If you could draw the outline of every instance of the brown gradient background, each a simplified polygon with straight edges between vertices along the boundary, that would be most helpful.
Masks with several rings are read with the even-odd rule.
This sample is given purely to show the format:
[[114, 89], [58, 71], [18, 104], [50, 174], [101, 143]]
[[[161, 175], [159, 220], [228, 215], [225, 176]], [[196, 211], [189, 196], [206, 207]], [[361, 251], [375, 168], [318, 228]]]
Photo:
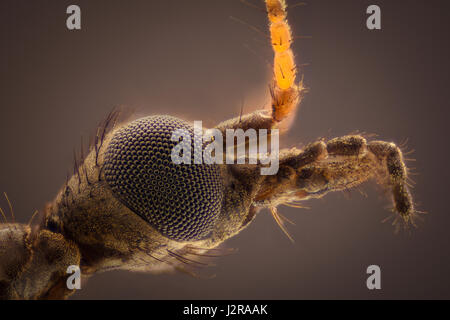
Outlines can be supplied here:
[[[416, 187], [413, 192], [422, 209], [430, 213], [417, 231], [395, 235], [391, 226], [379, 222], [388, 215], [389, 203], [371, 182], [364, 186], [368, 199], [353, 190], [349, 199], [343, 193], [331, 194], [323, 199], [309, 202], [310, 210], [281, 207], [280, 211], [298, 224], [289, 228], [296, 242], [293, 246], [265, 210], [247, 230], [227, 242], [227, 246], [239, 248], [238, 254], [218, 259], [216, 266], [201, 273], [218, 275], [213, 280], [197, 279], [181, 274], [157, 275], [122, 272], [109, 272], [93, 276], [72, 299], [309, 299], [450, 298], [450, 216], [448, 211], [449, 159], [448, 137], [449, 29], [448, 1], [315, 1], [289, 10], [289, 20], [295, 35], [313, 35], [312, 40], [296, 40], [293, 47], [299, 64], [309, 63], [302, 71], [310, 91], [303, 101], [291, 131], [281, 140], [284, 147], [310, 142], [321, 136], [332, 137], [358, 130], [379, 134], [379, 138], [400, 143], [409, 138], [408, 149], [415, 149]], [[267, 105], [269, 68], [265, 64], [273, 58], [265, 37], [228, 17], [235, 16], [267, 33], [266, 15], [235, 0], [93, 1], [1, 0], [0, 5], [0, 191], [7, 191], [14, 205], [18, 221], [27, 222], [34, 210], [55, 196], [72, 164], [74, 146], [79, 148], [81, 136], [87, 137], [114, 106], [123, 105], [136, 109], [138, 115], [166, 113], [203, 121], [206, 126], [237, 115], [244, 96], [246, 112]], [[382, 31], [368, 31], [365, 26], [365, 8], [375, 2], [382, 11]], [[82, 8], [82, 31], [67, 31], [65, 24], [67, 6], [76, 3]], [[366, 268], [373, 263], [382, 268], [382, 291], [369, 291], [366, 287]]]

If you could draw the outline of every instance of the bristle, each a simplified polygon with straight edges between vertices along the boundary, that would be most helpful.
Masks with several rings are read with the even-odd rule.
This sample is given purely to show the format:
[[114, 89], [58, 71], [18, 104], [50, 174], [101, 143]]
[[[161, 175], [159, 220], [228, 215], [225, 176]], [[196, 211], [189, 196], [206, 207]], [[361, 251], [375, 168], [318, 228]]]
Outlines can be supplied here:
[[85, 173], [85, 177], [86, 181], [89, 186], [91, 185], [91, 183], [89, 179], [88, 174], [86, 167], [85, 163], [84, 165], [83, 163], [83, 168]]
[[172, 251], [168, 249], [166, 249], [169, 254], [181, 262], [187, 264], [193, 263], [202, 266], [209, 266], [210, 264], [205, 263], [201, 262], [191, 259], [185, 257]]
[[303, 6], [307, 5], [307, 3], [303, 2], [298, 2], [298, 3], [291, 5], [288, 6], [289, 9], [292, 9], [296, 7]]
[[265, 13], [266, 12], [265, 8], [260, 7], [256, 5], [245, 0], [240, 0], [240, 2], [248, 6], [256, 9], [260, 11]]
[[224, 253], [224, 255], [229, 255], [237, 252], [239, 250], [236, 248], [203, 248], [190, 245], [188, 245], [187, 248], [189, 250], [194, 250], [209, 251], [207, 252], [211, 251]]
[[[217, 258], [230, 255], [235, 253], [238, 249], [226, 248], [213, 248], [211, 249], [194, 247], [190, 245], [188, 245], [184, 248], [186, 249], [186, 254], [193, 255], [201, 257], [210, 258]], [[196, 250], [201, 251], [201, 253], [197, 252], [194, 251]]]
[[8, 197], [6, 192], [4, 192], [4, 195], [7, 201], [10, 211], [10, 213], [12, 217], [12, 221], [14, 224], [15, 220], [15, 217], [12, 205]]
[[2, 208], [0, 206], [0, 212], [3, 218], [5, 223], [9, 223], [8, 222], [7, 218]]
[[83, 163], [84, 161], [84, 151], [83, 140], [83, 136], [81, 136], [80, 141], [80, 163]]
[[228, 17], [233, 20], [246, 26], [252, 30], [258, 33], [268, 39], [271, 38], [268, 35], [258, 28], [257, 27], [250, 24], [240, 19], [233, 16]]
[[34, 218], [39, 212], [38, 210], [35, 210], [30, 219], [27, 225], [30, 226], [31, 226], [31, 224]]
[[296, 242], [294, 240], [289, 233], [284, 225], [284, 224], [279, 215], [276, 207], [272, 207], [271, 206], [270, 211], [274, 219], [278, 225], [292, 243]]
[[[79, 164], [78, 164], [76, 151], [75, 148], [73, 152], [74, 154], [74, 174], [76, 174], [78, 178], [78, 188], [80, 188], [81, 182], [81, 176], [79, 168]], [[80, 191], [80, 190], [81, 189], [77, 190]]]

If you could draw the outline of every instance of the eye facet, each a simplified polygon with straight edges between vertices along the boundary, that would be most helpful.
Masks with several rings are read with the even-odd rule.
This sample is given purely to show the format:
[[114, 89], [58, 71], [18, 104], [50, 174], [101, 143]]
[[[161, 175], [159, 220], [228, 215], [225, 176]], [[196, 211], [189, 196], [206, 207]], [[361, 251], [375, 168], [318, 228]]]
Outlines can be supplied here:
[[[194, 143], [194, 129], [188, 122], [169, 116], [161, 116], [157, 115], [136, 120], [115, 133], [108, 147], [105, 157], [105, 178], [113, 193], [119, 200], [131, 210], [140, 216], [162, 234], [170, 239], [178, 241], [200, 240], [209, 234], [219, 214], [223, 197], [223, 190], [219, 167], [215, 164], [194, 164], [193, 143], [191, 152], [192, 158], [191, 164], [174, 164], [171, 159], [171, 152], [177, 142], [171, 141], [172, 132], [178, 129], [184, 129], [189, 132]], [[145, 159], [151, 159], [149, 162], [136, 157], [137, 151]], [[197, 143], [201, 143], [201, 137], [196, 137]]]

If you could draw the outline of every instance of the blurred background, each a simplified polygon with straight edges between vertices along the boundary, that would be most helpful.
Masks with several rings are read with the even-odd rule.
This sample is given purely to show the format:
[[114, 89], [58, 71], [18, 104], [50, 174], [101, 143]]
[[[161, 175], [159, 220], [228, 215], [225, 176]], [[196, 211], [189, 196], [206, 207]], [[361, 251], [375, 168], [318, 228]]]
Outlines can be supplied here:
[[[415, 1], [313, 0], [302, 6], [291, 0], [288, 18], [295, 36], [312, 36], [312, 39], [296, 39], [292, 47], [309, 91], [303, 101], [290, 131], [281, 139], [282, 147], [300, 146], [321, 137], [331, 138], [356, 131], [378, 134], [379, 139], [400, 143], [408, 140], [406, 150], [416, 150], [409, 157], [417, 160], [408, 163], [416, 174], [413, 193], [420, 209], [429, 212], [417, 230], [395, 234], [392, 225], [380, 222], [389, 214], [390, 203], [372, 182], [362, 186], [367, 198], [355, 190], [349, 195], [338, 193], [305, 203], [311, 210], [280, 207], [280, 212], [297, 223], [288, 229], [296, 241], [293, 245], [274, 222], [267, 210], [263, 211], [246, 230], [226, 243], [227, 247], [240, 249], [237, 253], [217, 260], [217, 266], [201, 271], [205, 275], [216, 274], [215, 279], [196, 279], [183, 274], [152, 275], [117, 271], [94, 275], [71, 299], [317, 299], [437, 299], [450, 298], [450, 218], [446, 202], [450, 177], [448, 138], [449, 20], [448, 1]], [[135, 116], [167, 113], [191, 120], [203, 120], [205, 127], [238, 115], [244, 102], [244, 113], [268, 106], [271, 54], [265, 12], [236, 0], [92, 1], [2, 0], [0, 6], [0, 192], [6, 191], [13, 204], [18, 221], [26, 223], [34, 212], [56, 196], [73, 164], [73, 148], [79, 148], [82, 135], [85, 141], [114, 106], [124, 106], [136, 110]], [[82, 31], [69, 31], [66, 27], [66, 8], [72, 4], [80, 5], [82, 14]], [[381, 7], [382, 30], [372, 32], [366, 28], [366, 8], [373, 3]], [[373, 263], [381, 267], [381, 290], [368, 290], [366, 268]], [[247, 0], [263, 9], [263, 1]], [[0, 205], [7, 209], [7, 202], [2, 198]]]

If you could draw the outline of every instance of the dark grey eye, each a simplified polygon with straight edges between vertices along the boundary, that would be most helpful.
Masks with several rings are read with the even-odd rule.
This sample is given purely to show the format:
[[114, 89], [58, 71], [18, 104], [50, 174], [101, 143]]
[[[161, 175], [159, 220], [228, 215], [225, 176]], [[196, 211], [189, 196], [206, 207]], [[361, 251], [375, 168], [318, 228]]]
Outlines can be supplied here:
[[194, 164], [193, 144], [191, 152], [192, 158], [191, 164], [176, 164], [172, 162], [171, 155], [172, 149], [178, 142], [171, 141], [172, 131], [183, 128], [189, 132], [194, 144], [194, 129], [189, 123], [173, 117], [165, 116], [152, 116], [136, 120], [118, 131], [113, 137], [106, 152], [104, 169], [106, 180], [115, 195], [121, 202], [168, 238], [179, 241], [196, 240], [204, 238], [211, 230], [220, 212], [223, 195], [222, 182], [218, 165], [212, 164]]

